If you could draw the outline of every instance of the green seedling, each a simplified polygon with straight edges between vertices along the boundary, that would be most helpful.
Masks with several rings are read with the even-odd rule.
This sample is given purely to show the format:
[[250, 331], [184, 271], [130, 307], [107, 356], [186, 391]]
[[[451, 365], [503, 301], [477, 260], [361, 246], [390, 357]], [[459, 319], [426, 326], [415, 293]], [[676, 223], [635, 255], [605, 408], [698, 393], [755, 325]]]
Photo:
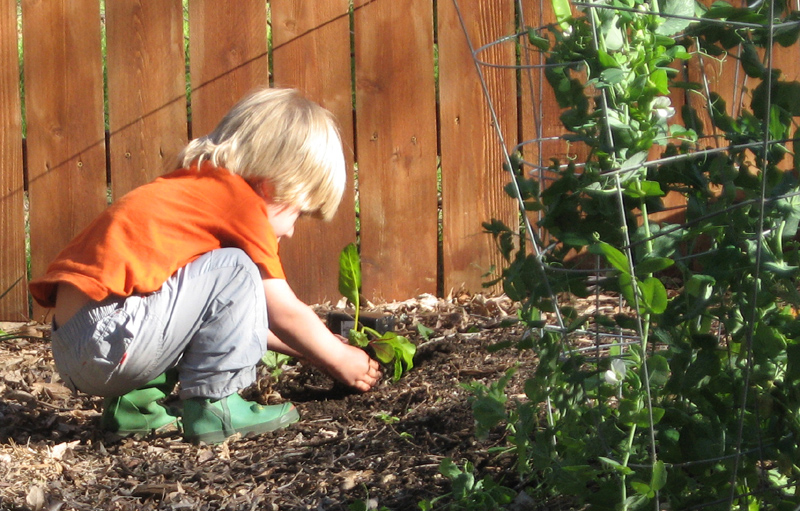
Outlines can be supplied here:
[[355, 244], [351, 243], [344, 248], [340, 255], [339, 282], [339, 291], [353, 306], [355, 310], [354, 322], [356, 327], [351, 329], [348, 336], [348, 341], [352, 345], [371, 350], [381, 363], [393, 365], [393, 381], [398, 381], [404, 372], [413, 368], [413, 358], [416, 352], [416, 346], [406, 338], [393, 332], [381, 333], [365, 326], [359, 322], [361, 302], [361, 269], [360, 258]]
[[417, 329], [418, 331], [420, 336], [427, 341], [430, 340], [430, 336], [434, 333], [434, 330], [420, 323], [417, 324]]
[[399, 422], [400, 418], [385, 412], [381, 412], [377, 414], [376, 413], [375, 417], [383, 422], [387, 424], [393, 424]]
[[[440, 463], [439, 472], [450, 480], [452, 485], [452, 492], [430, 500], [425, 500], [418, 503], [419, 508], [423, 511], [431, 511], [435, 509], [449, 510], [478, 511], [490, 509], [500, 509], [512, 502], [516, 493], [513, 489], [505, 487], [497, 483], [489, 475], [480, 480], [475, 477], [475, 466], [468, 460], [461, 469], [450, 458], [446, 458]], [[443, 499], [448, 502], [438, 505]]]
[[269, 370], [272, 377], [276, 379], [281, 375], [283, 371], [282, 367], [289, 362], [293, 358], [287, 355], [268, 350], [262, 358], [262, 361]]

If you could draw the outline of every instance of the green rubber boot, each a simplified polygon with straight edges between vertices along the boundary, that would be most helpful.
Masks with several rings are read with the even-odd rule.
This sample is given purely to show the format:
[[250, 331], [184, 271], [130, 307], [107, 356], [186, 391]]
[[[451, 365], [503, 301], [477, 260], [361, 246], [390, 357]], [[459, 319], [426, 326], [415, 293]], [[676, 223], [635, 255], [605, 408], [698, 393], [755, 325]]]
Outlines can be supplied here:
[[184, 401], [183, 421], [185, 439], [191, 442], [220, 443], [237, 432], [244, 436], [251, 433], [256, 434], [277, 430], [299, 420], [299, 413], [291, 403], [265, 406], [244, 400], [239, 394], [235, 393], [227, 397], [217, 400], [202, 398], [193, 398]]
[[154, 432], [164, 432], [179, 429], [178, 417], [158, 402], [170, 394], [176, 385], [178, 377], [177, 372], [171, 369], [145, 385], [122, 396], [105, 398], [103, 404], [103, 413], [101, 419], [101, 427], [106, 430], [122, 436], [137, 435], [144, 435]]

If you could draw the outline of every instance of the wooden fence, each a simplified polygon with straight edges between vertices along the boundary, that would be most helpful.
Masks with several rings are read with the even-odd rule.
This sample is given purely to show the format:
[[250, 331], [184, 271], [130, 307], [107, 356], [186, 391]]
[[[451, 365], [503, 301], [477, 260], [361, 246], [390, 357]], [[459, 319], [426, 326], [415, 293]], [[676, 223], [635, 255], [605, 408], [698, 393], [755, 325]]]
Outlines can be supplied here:
[[[270, 84], [297, 88], [332, 111], [340, 122], [349, 162], [357, 170], [336, 218], [330, 223], [302, 219], [294, 237], [281, 243], [288, 279], [300, 297], [310, 302], [337, 299], [338, 252], [360, 233], [365, 296], [378, 300], [405, 299], [424, 292], [445, 293], [457, 288], [480, 291], [484, 273], [501, 261], [490, 237], [482, 232], [481, 223], [493, 217], [512, 222], [517, 206], [503, 193], [502, 151], [467, 41], [476, 48], [515, 32], [518, 18], [536, 26], [552, 21], [546, 0], [525, 1], [518, 14], [515, 0], [235, 0], [105, 0], [102, 12], [100, 0], [0, 0], [0, 293], [28, 275], [39, 276], [59, 250], [113, 199], [165, 172], [188, 139], [208, 133], [233, 103], [254, 87]], [[500, 66], [482, 66], [483, 76], [508, 146], [533, 136], [534, 116], [543, 121], [540, 135], [559, 133], [558, 107], [540, 83], [517, 82], [515, 45], [498, 43], [480, 54], [482, 60]], [[0, 319], [21, 320], [30, 317], [26, 287], [18, 283], [0, 302]], [[742, 85], [713, 70], [707, 73], [726, 96], [735, 97]], [[800, 56], [795, 46], [784, 59], [782, 68], [791, 80], [800, 73]], [[33, 309], [33, 319], [42, 319], [46, 311]], [[518, 84], [534, 94], [520, 93]]]
[[[355, 239], [359, 221], [365, 296], [374, 299], [405, 299], [424, 292], [436, 293], [463, 286], [479, 292], [483, 274], [498, 260], [491, 238], [482, 233], [481, 222], [493, 217], [512, 219], [516, 208], [503, 194], [502, 156], [462, 27], [451, 0], [329, 0], [312, 2], [297, 0], [190, 0], [187, 7], [181, 0], [106, 0], [102, 12], [100, 0], [0, 0], [0, 293], [22, 278], [0, 302], [0, 319], [21, 320], [29, 317], [25, 275], [39, 276], [59, 250], [113, 199], [163, 173], [189, 138], [206, 134], [236, 100], [254, 87], [267, 85], [295, 87], [334, 112], [340, 122], [350, 164], [357, 164], [357, 194], [351, 185], [333, 222], [301, 221], [294, 237], [281, 245], [288, 278], [299, 296], [310, 302], [337, 300], [338, 251]], [[513, 0], [458, 0], [476, 45], [515, 31]], [[499, 108], [513, 114], [516, 106], [513, 71], [490, 71], [490, 85], [502, 99]], [[41, 320], [46, 311], [34, 309], [33, 318]], [[513, 63], [513, 48], [502, 57]], [[22, 44], [22, 72], [18, 52]]]

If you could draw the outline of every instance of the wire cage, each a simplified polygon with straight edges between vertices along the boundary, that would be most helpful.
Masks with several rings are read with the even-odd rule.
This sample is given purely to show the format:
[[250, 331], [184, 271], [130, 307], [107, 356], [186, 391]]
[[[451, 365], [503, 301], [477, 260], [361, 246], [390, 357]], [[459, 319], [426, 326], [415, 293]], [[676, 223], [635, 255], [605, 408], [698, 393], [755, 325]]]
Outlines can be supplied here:
[[[521, 475], [543, 491], [571, 493], [596, 509], [729, 509], [735, 507], [800, 509], [798, 442], [800, 435], [800, 355], [798, 225], [800, 218], [800, 1], [764, 1], [738, 5], [681, 0], [570, 2], [563, 0], [516, 0], [517, 32], [475, 48], [456, 0], [491, 115], [498, 121], [485, 73], [497, 67], [516, 71], [521, 121], [506, 132], [495, 122], [510, 181], [507, 191], [519, 203], [520, 227], [487, 224], [509, 263], [500, 277], [508, 294], [525, 302], [523, 317], [531, 327], [530, 345], [545, 366], [525, 384], [531, 407], [520, 404], [510, 415]], [[515, 63], [497, 62], [491, 51], [506, 44], [514, 47]], [[534, 407], [541, 421], [529, 417]]]

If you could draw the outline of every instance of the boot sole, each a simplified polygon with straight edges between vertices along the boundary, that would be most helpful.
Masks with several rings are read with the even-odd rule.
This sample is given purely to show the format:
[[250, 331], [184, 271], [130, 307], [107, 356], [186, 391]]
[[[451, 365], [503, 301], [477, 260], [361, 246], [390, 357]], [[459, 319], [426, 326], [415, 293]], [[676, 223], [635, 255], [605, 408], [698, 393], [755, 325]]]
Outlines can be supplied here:
[[105, 430], [109, 433], [123, 437], [127, 437], [131, 436], [139, 438], [151, 435], [160, 435], [169, 436], [173, 434], [181, 433], [183, 428], [180, 419], [175, 420], [157, 428], [142, 429], [120, 430], [114, 431], [107, 429]]
[[286, 427], [293, 423], [299, 421], [300, 417], [298, 410], [293, 408], [281, 416], [270, 421], [242, 428], [234, 428], [232, 435], [226, 435], [224, 431], [215, 431], [194, 435], [184, 435], [185, 440], [194, 443], [217, 444], [238, 433], [243, 437], [250, 435], [256, 435], [273, 431]]

